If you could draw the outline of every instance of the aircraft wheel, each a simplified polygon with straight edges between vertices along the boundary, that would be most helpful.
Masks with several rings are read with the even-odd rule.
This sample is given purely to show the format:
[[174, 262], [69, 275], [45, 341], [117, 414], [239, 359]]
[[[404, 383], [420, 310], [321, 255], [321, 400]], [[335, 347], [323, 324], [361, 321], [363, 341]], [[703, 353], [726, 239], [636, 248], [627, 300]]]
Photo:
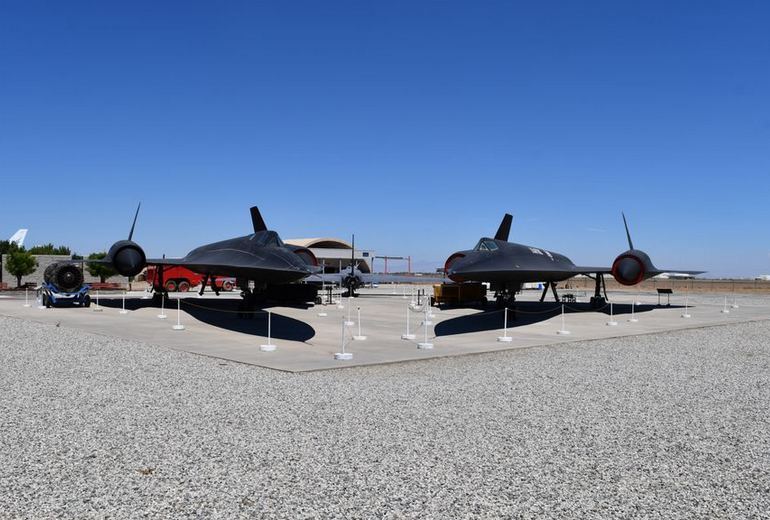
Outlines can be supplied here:
[[175, 292], [177, 289], [177, 282], [174, 280], [169, 280], [165, 283], [165, 287], [166, 291], [171, 292]]
[[89, 308], [91, 303], [91, 299], [90, 295], [86, 295], [83, 300], [83, 307]]
[[42, 305], [47, 308], [51, 308], [52, 305], [51, 300], [46, 294], [43, 294], [42, 297]]
[[177, 286], [177, 291], [180, 292], [188, 292], [190, 288], [190, 283], [186, 280], [180, 280]]

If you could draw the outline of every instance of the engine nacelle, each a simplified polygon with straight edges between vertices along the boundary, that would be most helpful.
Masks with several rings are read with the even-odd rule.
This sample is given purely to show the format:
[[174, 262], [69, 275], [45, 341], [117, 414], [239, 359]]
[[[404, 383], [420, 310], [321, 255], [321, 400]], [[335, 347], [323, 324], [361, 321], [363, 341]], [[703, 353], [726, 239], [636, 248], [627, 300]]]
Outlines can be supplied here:
[[445, 275], [449, 276], [450, 279], [454, 281], [459, 283], [465, 281], [460, 277], [448, 274], [449, 270], [456, 261], [466, 256], [465, 254], [457, 252], [453, 254], [445, 260], [444, 271]]
[[45, 268], [44, 275], [44, 281], [53, 286], [60, 292], [77, 292], [82, 287], [84, 279], [83, 274], [78, 266], [70, 263], [54, 263]]
[[629, 286], [635, 285], [648, 278], [654, 275], [655, 268], [647, 254], [639, 250], [629, 250], [619, 255], [613, 263], [611, 273], [615, 280], [622, 285]]
[[319, 265], [318, 261], [316, 257], [310, 249], [300, 247], [293, 250], [294, 253], [301, 257], [306, 264], [316, 267]]
[[146, 265], [146, 256], [143, 250], [139, 245], [132, 241], [123, 240], [115, 243], [110, 249], [105, 259], [110, 262], [113, 267], [120, 275], [128, 277], [138, 275]]

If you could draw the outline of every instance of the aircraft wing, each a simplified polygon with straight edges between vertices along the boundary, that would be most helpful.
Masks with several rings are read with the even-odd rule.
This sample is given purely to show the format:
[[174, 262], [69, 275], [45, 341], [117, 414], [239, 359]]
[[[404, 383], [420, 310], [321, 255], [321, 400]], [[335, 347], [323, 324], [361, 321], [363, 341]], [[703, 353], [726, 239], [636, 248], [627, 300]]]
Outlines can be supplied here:
[[161, 259], [147, 259], [146, 264], [150, 266], [184, 267], [196, 273], [254, 280], [268, 280], [272, 283], [287, 283], [299, 280], [305, 277], [307, 272], [288, 265], [284, 268], [272, 267], [257, 267], [251, 262], [212, 262], [190, 261], [180, 258], [163, 258]]
[[[611, 274], [612, 270], [610, 267], [577, 266], [573, 269], [575, 274]], [[705, 271], [670, 269], [663, 269], [657, 268], [648, 272], [652, 276], [664, 273], [678, 273], [690, 275], [696, 275], [705, 273]]]
[[598, 274], [610, 274], [612, 270], [611, 267], [582, 266], [577, 266], [571, 271], [576, 275], [581, 274], [585, 275]]

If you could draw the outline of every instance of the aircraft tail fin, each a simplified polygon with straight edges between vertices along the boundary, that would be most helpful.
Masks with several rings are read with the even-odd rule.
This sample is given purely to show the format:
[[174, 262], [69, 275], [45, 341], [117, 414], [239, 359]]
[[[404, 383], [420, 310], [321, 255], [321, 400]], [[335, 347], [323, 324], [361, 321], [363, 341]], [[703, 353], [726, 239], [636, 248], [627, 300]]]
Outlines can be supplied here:
[[500, 225], [495, 236], [495, 240], [499, 240], [508, 241], [512, 222], [512, 215], [506, 213], [502, 220]]
[[11, 243], [15, 243], [18, 247], [22, 247], [28, 231], [28, 229], [20, 229], [10, 237], [9, 242]]
[[268, 230], [265, 223], [257, 206], [255, 206], [250, 208], [251, 216], [254, 232], [257, 233]]
[[141, 202], [140, 202], [137, 207], [133, 221], [129, 234], [128, 239], [130, 242], [132, 239], [135, 228], [135, 226], [140, 208], [141, 206]]
[[626, 218], [623, 212], [622, 211], [622, 215], [626, 233], [629, 247], [630, 250], [634, 250], [634, 248], [627, 223]]

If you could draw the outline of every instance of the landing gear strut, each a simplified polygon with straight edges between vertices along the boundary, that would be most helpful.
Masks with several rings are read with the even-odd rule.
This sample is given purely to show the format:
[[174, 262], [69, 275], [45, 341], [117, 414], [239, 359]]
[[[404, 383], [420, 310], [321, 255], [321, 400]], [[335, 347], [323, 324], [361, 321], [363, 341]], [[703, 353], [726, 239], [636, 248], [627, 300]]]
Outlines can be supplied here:
[[605, 307], [608, 299], [606, 289], [606, 285], [603, 273], [597, 273], [595, 280], [595, 289], [594, 296], [592, 296], [590, 301], [591, 307], [595, 309]]
[[551, 281], [547, 281], [545, 285], [539, 302], [543, 302], [547, 294], [549, 287], [550, 287], [553, 293], [556, 302], [559, 303], [560, 301], [559, 296], [556, 289], [556, 283]]
[[495, 300], [496, 308], [500, 309], [507, 308], [512, 312], [509, 314], [515, 321], [516, 317], [516, 295], [517, 291], [510, 289], [506, 286], [495, 288]]
[[237, 280], [237, 284], [242, 290], [241, 295], [242, 299], [238, 308], [238, 318], [251, 319], [255, 316], [255, 312], [265, 301], [265, 297], [264, 290], [259, 290], [256, 286], [252, 289], [248, 280]]

